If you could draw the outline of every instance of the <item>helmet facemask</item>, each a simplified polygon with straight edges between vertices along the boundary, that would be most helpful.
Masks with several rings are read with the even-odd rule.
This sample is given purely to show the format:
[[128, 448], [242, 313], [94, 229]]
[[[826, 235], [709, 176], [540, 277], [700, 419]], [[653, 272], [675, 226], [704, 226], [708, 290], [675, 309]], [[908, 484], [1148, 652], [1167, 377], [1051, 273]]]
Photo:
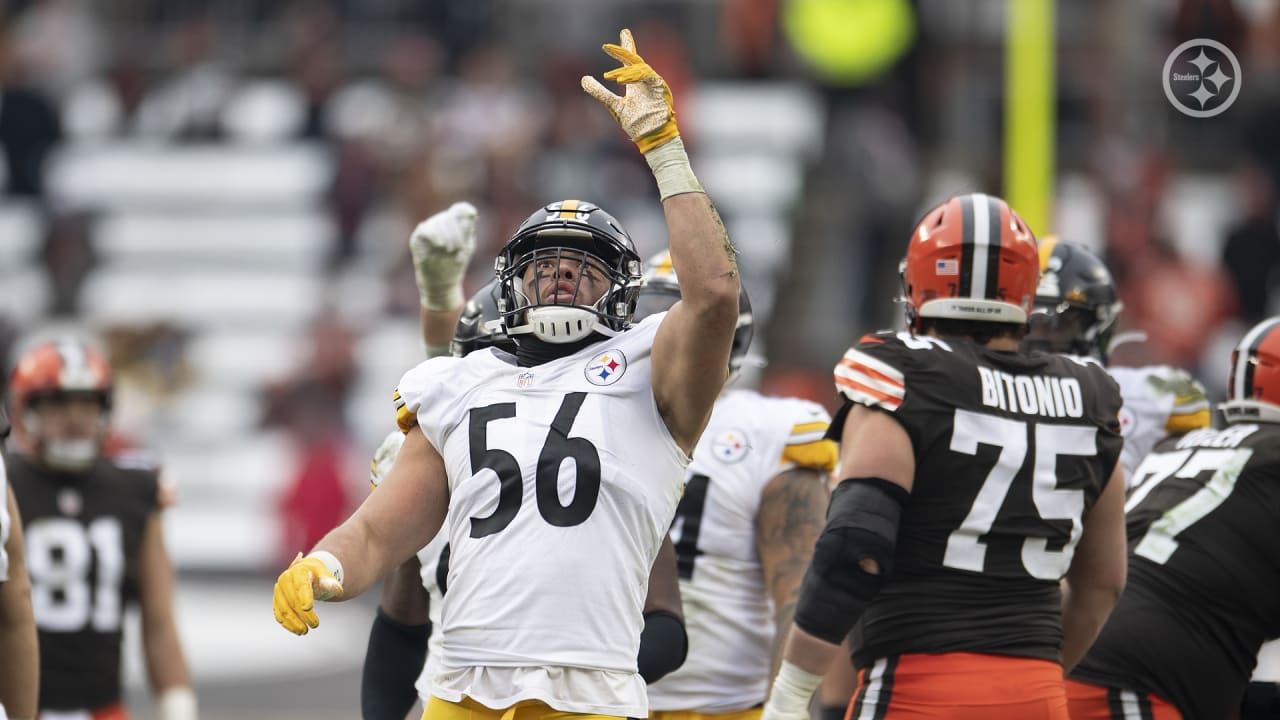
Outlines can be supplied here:
[[1119, 313], [1119, 302], [1112, 305], [1098, 305], [1092, 308], [1065, 302], [1049, 305], [1038, 302], [1028, 318], [1028, 332], [1023, 344], [1027, 349], [1097, 358], [1105, 362], [1110, 341]]
[[519, 335], [530, 335], [544, 342], [558, 345], [582, 341], [594, 333], [609, 337], [625, 330], [633, 313], [640, 280], [639, 261], [598, 240], [591, 232], [557, 228], [551, 237], [540, 237], [541, 233], [533, 233], [523, 242], [515, 238], [497, 260], [496, 267], [502, 291], [499, 308], [507, 333], [519, 345]]

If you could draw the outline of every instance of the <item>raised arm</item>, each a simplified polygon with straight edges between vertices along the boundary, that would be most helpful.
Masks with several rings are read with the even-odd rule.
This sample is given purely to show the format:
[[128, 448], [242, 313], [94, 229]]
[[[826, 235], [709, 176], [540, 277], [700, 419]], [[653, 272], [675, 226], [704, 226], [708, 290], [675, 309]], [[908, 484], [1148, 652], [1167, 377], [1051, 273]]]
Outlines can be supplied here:
[[415, 279], [420, 295], [420, 319], [426, 357], [430, 358], [449, 354], [451, 340], [465, 301], [462, 282], [475, 246], [477, 211], [469, 202], [457, 202], [447, 209], [434, 214], [416, 226], [410, 237], [409, 244], [415, 272]]
[[665, 82], [638, 54], [629, 29], [620, 33], [620, 45], [605, 44], [604, 51], [623, 64], [603, 77], [625, 85], [625, 95], [615, 95], [590, 76], [582, 79], [583, 88], [607, 107], [640, 150], [654, 173], [663, 205], [673, 265], [681, 283], [682, 300], [674, 305], [663, 321], [653, 345], [652, 377], [655, 398], [666, 425], [685, 452], [691, 454], [726, 378], [732, 339], [737, 322], [739, 283], [735, 252], [719, 217], [693, 173], [677, 127], [671, 92]]

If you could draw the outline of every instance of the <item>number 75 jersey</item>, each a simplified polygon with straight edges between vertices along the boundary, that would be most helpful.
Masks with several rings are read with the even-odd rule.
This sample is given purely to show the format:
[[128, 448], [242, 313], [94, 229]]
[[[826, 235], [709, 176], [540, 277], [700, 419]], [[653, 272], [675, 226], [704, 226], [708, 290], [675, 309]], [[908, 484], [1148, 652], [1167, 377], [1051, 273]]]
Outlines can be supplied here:
[[[450, 488], [449, 512], [444, 529], [451, 550], [443, 615], [443, 662], [450, 667], [571, 667], [634, 674], [649, 570], [681, 496], [687, 459], [675, 443], [657, 409], [650, 381], [650, 348], [662, 315], [653, 316], [626, 332], [562, 358], [531, 367], [518, 367], [507, 354], [488, 349], [459, 358], [435, 358], [406, 373], [399, 386], [401, 428], [410, 431], [415, 422], [444, 459]], [[637, 674], [626, 695], [644, 709], [644, 687]]]
[[902, 514], [892, 576], [862, 617], [863, 637], [855, 646], [854, 662], [861, 667], [879, 658], [906, 653], [977, 652], [1059, 661], [1062, 637], [1059, 581], [1070, 565], [1085, 516], [1108, 482], [1121, 450], [1118, 414], [1121, 404], [1117, 385], [1097, 363], [1050, 354], [994, 351], [965, 338], [944, 339], [881, 332], [867, 336], [835, 366], [835, 385], [846, 401], [889, 413], [904, 429], [912, 442], [916, 465], [913, 490]]

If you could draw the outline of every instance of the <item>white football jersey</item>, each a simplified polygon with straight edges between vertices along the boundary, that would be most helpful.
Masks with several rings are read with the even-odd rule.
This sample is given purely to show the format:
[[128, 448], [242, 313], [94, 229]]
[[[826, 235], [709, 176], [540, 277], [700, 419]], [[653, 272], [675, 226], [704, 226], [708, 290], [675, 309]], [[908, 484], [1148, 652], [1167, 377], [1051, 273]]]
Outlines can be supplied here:
[[686, 473], [686, 489], [670, 533], [676, 549], [689, 650], [685, 664], [648, 688], [652, 710], [722, 713], [743, 710], [763, 703], [766, 697], [775, 638], [774, 607], [764, 580], [756, 539], [756, 520], [764, 487], [780, 472], [801, 465], [831, 469], [836, 459], [835, 443], [824, 439], [831, 417], [817, 404], [797, 399], [766, 397], [753, 392], [733, 390], [721, 395]]
[[1170, 434], [1180, 434], [1195, 429], [1209, 427], [1211, 423], [1210, 406], [1204, 387], [1185, 371], [1167, 365], [1138, 367], [1108, 367], [1107, 371], [1119, 385], [1123, 403], [1120, 414], [1121, 428], [1124, 444], [1120, 459], [1128, 485], [1137, 466], [1159, 440]]
[[9, 561], [7, 552], [8, 542], [11, 530], [10, 526], [12, 521], [9, 515], [8, 506], [7, 472], [5, 467], [3, 455], [0, 455], [0, 582], [8, 581]]
[[525, 699], [538, 699], [561, 711], [638, 717], [647, 714], [645, 687], [635, 668], [649, 571], [682, 493], [686, 460], [657, 410], [650, 379], [651, 344], [663, 315], [654, 315], [628, 331], [562, 358], [530, 368], [517, 367], [509, 355], [488, 348], [461, 358], [434, 358], [405, 374], [397, 392], [401, 429], [417, 424], [445, 461], [450, 489], [450, 508], [443, 529], [451, 551], [441, 618], [442, 651], [431, 694], [454, 702], [466, 696], [491, 708], [505, 708]]

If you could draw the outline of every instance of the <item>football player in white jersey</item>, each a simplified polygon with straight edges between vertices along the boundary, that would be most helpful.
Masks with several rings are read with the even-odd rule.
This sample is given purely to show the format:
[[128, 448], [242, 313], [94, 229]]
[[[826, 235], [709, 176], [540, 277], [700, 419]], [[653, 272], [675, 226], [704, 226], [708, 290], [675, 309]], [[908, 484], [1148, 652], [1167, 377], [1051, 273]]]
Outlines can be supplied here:
[[[26, 568], [22, 528], [14, 496], [8, 484], [4, 458], [0, 455], [0, 720], [6, 717], [16, 720], [34, 718], [37, 708], [39, 685], [38, 639], [31, 599], [31, 587]], [[8, 420], [0, 409], [0, 443], [8, 434]]]
[[[441, 634], [430, 632], [440, 622], [450, 551], [442, 533], [386, 577], [365, 660], [361, 693], [363, 720], [402, 720], [419, 697], [425, 706], [441, 652]], [[492, 346], [513, 354], [517, 347], [502, 331], [498, 309], [499, 285], [494, 279], [462, 305], [455, 305], [461, 296], [461, 281], [475, 243], [476, 209], [462, 201], [420, 223], [409, 239], [421, 298], [422, 332], [428, 358], [442, 356], [444, 350], [459, 358]], [[675, 552], [668, 537], [651, 569], [637, 669], [648, 683], [667, 673], [683, 661], [687, 645], [677, 580]], [[371, 466], [371, 483], [374, 489], [389, 472], [405, 439], [398, 428], [387, 436], [376, 451]], [[442, 322], [456, 319], [456, 327], [448, 334]], [[441, 300], [441, 286], [457, 290]]]
[[[686, 474], [686, 485], [673, 528], [690, 651], [683, 666], [649, 687], [650, 720], [752, 720], [759, 717], [778, 654], [776, 638], [785, 637], [790, 627], [800, 586], [825, 519], [832, 470], [838, 454], [836, 443], [824, 437], [831, 419], [826, 410], [814, 403], [793, 398], [767, 397], [746, 389], [726, 389], [720, 396]], [[680, 299], [682, 293], [667, 252], [648, 262], [636, 317], [661, 312]], [[752, 338], [752, 315], [745, 291], [739, 297], [739, 321], [730, 362], [731, 373], [737, 374]]]
[[515, 357], [491, 349], [460, 358], [430, 359], [405, 375], [397, 391], [398, 421], [408, 434], [389, 476], [353, 515], [279, 576], [272, 602], [278, 622], [299, 635], [318, 624], [312, 601], [353, 597], [422, 547], [443, 527], [452, 551], [442, 618], [442, 659], [424, 716], [434, 720], [542, 718], [567, 714], [640, 717], [649, 711], [637, 660], [647, 576], [683, 491], [684, 471], [722, 386], [738, 315], [736, 254], [713, 207], [693, 174], [679, 134], [668, 86], [638, 54], [629, 31], [623, 30], [620, 43], [604, 49], [625, 66], [605, 75], [626, 85], [626, 96], [615, 96], [589, 77], [583, 88], [605, 104], [651, 164], [662, 200], [674, 264], [686, 283], [684, 297], [666, 313], [629, 327], [640, 278], [640, 262], [631, 241], [616, 220], [595, 205], [575, 200], [553, 203], [533, 213], [507, 242], [495, 264], [502, 287], [502, 323], [518, 347]]
[[[1039, 243], [1041, 273], [1025, 343], [1028, 348], [1094, 358], [1106, 365], [1112, 336], [1122, 306], [1110, 273], [1101, 259], [1084, 246], [1050, 236]], [[1179, 434], [1211, 425], [1210, 406], [1204, 387], [1184, 370], [1165, 365], [1140, 367], [1107, 366], [1108, 373], [1118, 382], [1122, 396], [1121, 429], [1125, 441], [1120, 460], [1127, 482], [1136, 467], [1158, 441], [1169, 434]]]

